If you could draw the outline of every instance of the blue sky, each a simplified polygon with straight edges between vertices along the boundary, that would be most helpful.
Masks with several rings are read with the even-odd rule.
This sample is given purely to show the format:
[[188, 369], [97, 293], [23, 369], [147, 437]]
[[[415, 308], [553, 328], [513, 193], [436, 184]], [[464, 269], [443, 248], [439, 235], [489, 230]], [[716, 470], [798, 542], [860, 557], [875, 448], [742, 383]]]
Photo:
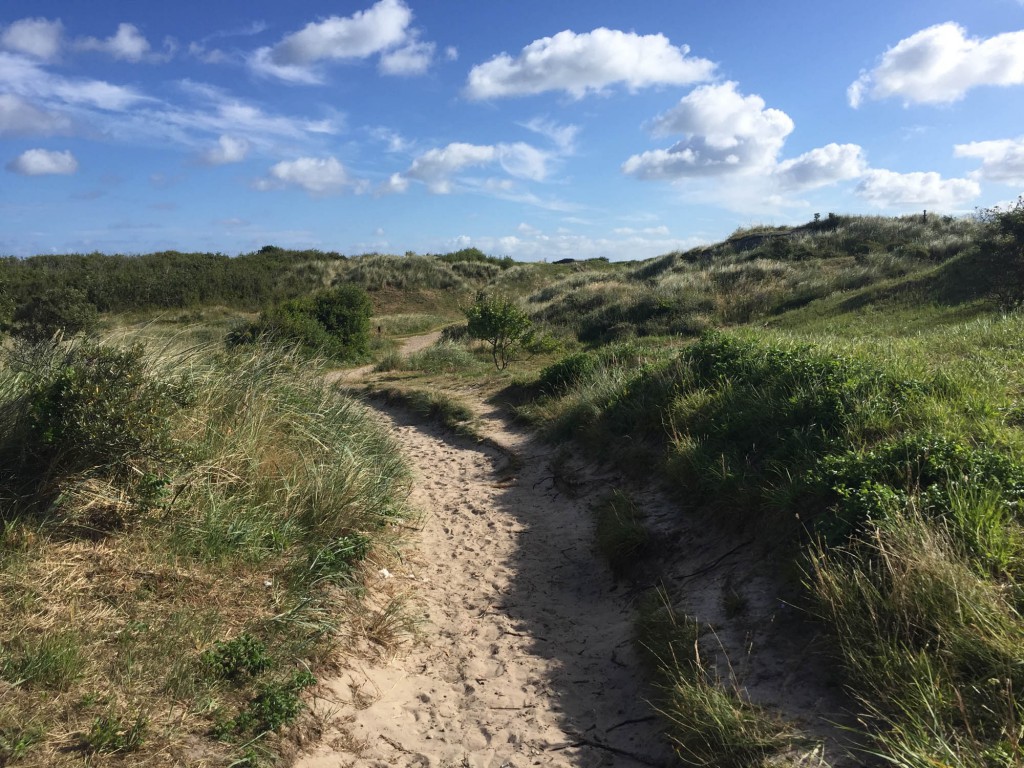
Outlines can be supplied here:
[[521, 259], [641, 258], [720, 239], [741, 225], [802, 223], [818, 212], [897, 214], [922, 210], [958, 214], [1014, 200], [1024, 189], [1024, 0], [826, 3], [800, 0], [709, 2], [386, 0], [352, 2], [144, 3], [4, 0], [0, 22], [0, 254], [75, 252], [139, 253], [167, 249], [240, 253], [268, 245], [356, 252], [442, 252], [468, 246]]

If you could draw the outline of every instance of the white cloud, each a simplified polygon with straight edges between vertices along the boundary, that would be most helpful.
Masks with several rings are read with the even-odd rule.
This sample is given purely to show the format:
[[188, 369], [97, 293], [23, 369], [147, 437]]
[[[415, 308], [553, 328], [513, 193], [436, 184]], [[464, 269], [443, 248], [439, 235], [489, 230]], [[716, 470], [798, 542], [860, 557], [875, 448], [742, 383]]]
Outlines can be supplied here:
[[21, 175], [31, 176], [46, 175], [67, 175], [74, 174], [78, 168], [78, 162], [70, 151], [53, 151], [42, 149], [29, 149], [7, 164], [7, 170]]
[[347, 17], [334, 16], [308, 24], [301, 30], [287, 36], [274, 46], [257, 49], [248, 60], [254, 72], [297, 83], [320, 83], [323, 78], [316, 69], [318, 62], [363, 59], [382, 52], [390, 58], [381, 61], [381, 70], [388, 74], [412, 74], [415, 67], [427, 68], [424, 62], [427, 45], [431, 59], [433, 55], [433, 44], [416, 42], [411, 28], [412, 12], [403, 0], [380, 0], [371, 7]]
[[43, 101], [54, 101], [64, 105], [78, 105], [116, 111], [147, 101], [147, 97], [129, 88], [97, 80], [71, 79], [51, 74], [23, 56], [0, 52], [0, 87], [10, 94]]
[[679, 179], [689, 177], [729, 175], [770, 171], [775, 166], [778, 155], [787, 137], [794, 129], [793, 122], [786, 113], [776, 109], [766, 109], [764, 100], [758, 95], [744, 96], [738, 92], [735, 81], [699, 87], [686, 96], [672, 109], [654, 119], [650, 125], [655, 135], [683, 134], [684, 139], [667, 150], [659, 149], [632, 156], [621, 166], [624, 173], [643, 179]]
[[446, 194], [452, 192], [451, 176], [467, 167], [486, 165], [494, 161], [497, 156], [496, 148], [491, 145], [477, 145], [455, 142], [443, 148], [432, 149], [415, 159], [405, 175], [410, 178], [422, 181], [433, 193]]
[[671, 234], [668, 226], [662, 225], [661, 226], [644, 228], [620, 227], [612, 230], [613, 234], [631, 236], [649, 236], [653, 235], [662, 236], [667, 236]]
[[106, 53], [114, 58], [135, 63], [141, 61], [149, 55], [151, 50], [150, 44], [135, 25], [128, 23], [120, 23], [114, 36], [101, 40], [93, 37], [89, 37], [76, 41], [75, 47], [81, 50], [97, 51]]
[[409, 179], [399, 173], [394, 173], [376, 189], [376, 194], [381, 195], [398, 193], [402, 193], [406, 192], [409, 186]]
[[298, 186], [313, 194], [322, 195], [340, 192], [346, 187], [354, 184], [342, 164], [332, 156], [325, 158], [302, 157], [292, 161], [281, 161], [270, 168], [270, 180], [262, 180], [269, 183], [258, 185], [258, 189], [268, 189], [277, 186]]
[[63, 27], [61, 20], [50, 21], [44, 18], [26, 18], [14, 22], [5, 28], [0, 36], [0, 47], [15, 52], [28, 55], [43, 61], [51, 61], [56, 59], [60, 52]]
[[387, 151], [393, 153], [398, 153], [407, 151], [411, 146], [411, 142], [404, 137], [398, 132], [392, 129], [381, 126], [369, 128], [369, 133], [372, 138], [387, 145]]
[[454, 46], [447, 46], [444, 51], [445, 59], [448, 61], [455, 61], [459, 59], [459, 55], [458, 49]]
[[1024, 184], [1024, 136], [1014, 139], [1009, 139], [974, 142], [954, 146], [954, 156], [980, 159], [982, 163], [981, 168], [971, 174], [973, 178], [1009, 184]]
[[379, 64], [379, 70], [382, 74], [403, 76], [423, 74], [428, 70], [433, 61], [435, 49], [435, 43], [414, 41], [403, 47], [382, 54]]
[[[542, 182], [548, 175], [548, 165], [552, 158], [550, 154], [523, 142], [482, 145], [454, 142], [442, 148], [432, 149], [416, 158], [404, 176], [424, 183], [430, 191], [436, 194], [447, 194], [453, 191], [452, 176], [467, 168], [485, 166], [496, 162], [512, 177]], [[490, 192], [507, 193], [511, 191], [511, 182], [507, 180], [488, 180], [478, 187]]]
[[66, 116], [41, 110], [25, 99], [12, 94], [0, 94], [0, 137], [10, 136], [45, 135], [70, 132], [71, 122]]
[[848, 88], [848, 101], [856, 109], [866, 96], [876, 100], [892, 97], [901, 97], [905, 104], [918, 103], [936, 104], [949, 103], [959, 100], [972, 88], [987, 85], [1007, 86], [1024, 84], [1024, 31], [1008, 32], [985, 39], [967, 37], [966, 29], [955, 23], [949, 22], [930, 27], [902, 40], [883, 54], [878, 65], [864, 74]]
[[861, 147], [854, 144], [842, 144], [831, 143], [823, 147], [813, 149], [793, 159], [782, 161], [774, 172], [784, 188], [806, 190], [860, 177], [867, 168]]
[[630, 32], [600, 28], [579, 34], [569, 30], [536, 40], [525, 47], [515, 59], [504, 52], [483, 64], [474, 66], [469, 73], [466, 92], [471, 99], [483, 99], [534, 94], [550, 91], [564, 91], [577, 99], [620, 82], [632, 90], [655, 85], [686, 85], [711, 79], [716, 65], [708, 60], [689, 56], [689, 46], [674, 46], [661, 34], [643, 36]]
[[575, 147], [575, 141], [580, 129], [579, 126], [570, 124], [565, 125], [549, 120], [537, 117], [521, 125], [533, 132], [546, 137], [554, 143], [563, 154], [573, 154]]
[[250, 149], [250, 144], [246, 139], [234, 137], [227, 135], [221, 135], [218, 140], [218, 145], [210, 149], [203, 154], [203, 161], [210, 165], [218, 165], [241, 162], [247, 155]]
[[937, 172], [916, 172], [904, 174], [882, 169], [873, 169], [866, 172], [863, 179], [856, 189], [856, 194], [877, 208], [898, 208], [929, 207], [947, 211], [957, 210], [980, 194], [980, 188], [977, 182], [967, 179], [943, 179]]

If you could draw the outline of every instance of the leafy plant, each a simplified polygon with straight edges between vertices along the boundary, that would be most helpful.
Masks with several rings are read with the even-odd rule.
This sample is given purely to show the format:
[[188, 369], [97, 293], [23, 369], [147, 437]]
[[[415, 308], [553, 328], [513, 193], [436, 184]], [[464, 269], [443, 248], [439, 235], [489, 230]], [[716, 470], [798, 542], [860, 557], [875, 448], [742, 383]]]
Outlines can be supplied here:
[[372, 304], [365, 290], [353, 285], [340, 285], [331, 289], [305, 297], [293, 299], [263, 311], [255, 322], [235, 329], [227, 335], [229, 345], [252, 343], [260, 339], [299, 346], [307, 350], [342, 359], [351, 359], [366, 354], [369, 346]]
[[14, 310], [11, 329], [13, 335], [33, 343], [45, 342], [53, 338], [55, 334], [61, 333], [67, 336], [72, 336], [79, 333], [89, 333], [96, 327], [98, 316], [97, 308], [88, 299], [83, 291], [69, 287], [58, 287], [49, 289], [37, 295], [33, 296]]
[[270, 682], [262, 684], [257, 693], [242, 712], [231, 722], [231, 729], [238, 733], [251, 733], [257, 735], [275, 730], [294, 721], [304, 706], [300, 697], [302, 690], [316, 684], [316, 678], [307, 670], [300, 670], [285, 682]]
[[468, 333], [470, 337], [484, 341], [489, 347], [495, 366], [498, 370], [504, 370], [514, 358], [515, 354], [530, 337], [532, 324], [529, 315], [507, 296], [488, 296], [480, 293], [473, 305], [465, 310], [468, 324]]
[[200, 655], [200, 663], [216, 677], [231, 680], [237, 680], [245, 676], [255, 676], [261, 674], [272, 666], [272, 661], [263, 642], [249, 633], [243, 633], [231, 640], [217, 642], [213, 648]]

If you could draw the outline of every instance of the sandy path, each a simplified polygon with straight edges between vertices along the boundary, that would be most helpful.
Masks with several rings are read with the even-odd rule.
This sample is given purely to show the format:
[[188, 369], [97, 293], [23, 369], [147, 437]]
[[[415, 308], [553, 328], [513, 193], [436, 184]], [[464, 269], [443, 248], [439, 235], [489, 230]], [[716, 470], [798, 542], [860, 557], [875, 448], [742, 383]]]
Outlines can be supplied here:
[[611, 766], [668, 765], [669, 754], [648, 707], [630, 640], [632, 617], [625, 598], [593, 551], [590, 506], [605, 484], [591, 481], [592, 495], [570, 499], [552, 489], [548, 450], [496, 419], [485, 420], [486, 434], [521, 457], [523, 469], [511, 478], [495, 474], [508, 459], [498, 451], [446, 436], [406, 420], [399, 412], [385, 412], [416, 473], [412, 502], [425, 513], [422, 530], [410, 556], [392, 577], [415, 582], [414, 606], [423, 617], [422, 642], [389, 663], [353, 668], [325, 685], [339, 712], [319, 746], [296, 762], [300, 768], [409, 766], [499, 768], [534, 766]]
[[[433, 344], [441, 338], [441, 330], [404, 339], [399, 350], [406, 355], [421, 350]], [[356, 380], [360, 379], [373, 371], [373, 364], [356, 368], [333, 371], [327, 374], [326, 378], [329, 383]]]

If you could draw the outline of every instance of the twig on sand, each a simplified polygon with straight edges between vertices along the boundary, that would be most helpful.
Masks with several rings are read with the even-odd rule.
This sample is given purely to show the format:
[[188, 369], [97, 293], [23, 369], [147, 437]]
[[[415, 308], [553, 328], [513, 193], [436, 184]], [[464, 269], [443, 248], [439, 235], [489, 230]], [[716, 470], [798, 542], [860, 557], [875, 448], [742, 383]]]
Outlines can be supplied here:
[[576, 736], [573, 741], [565, 742], [546, 747], [546, 751], [552, 752], [584, 746], [600, 749], [622, 757], [630, 759], [638, 763], [656, 768], [665, 768], [663, 763], [654, 761], [644, 756], [606, 744], [582, 737]]

